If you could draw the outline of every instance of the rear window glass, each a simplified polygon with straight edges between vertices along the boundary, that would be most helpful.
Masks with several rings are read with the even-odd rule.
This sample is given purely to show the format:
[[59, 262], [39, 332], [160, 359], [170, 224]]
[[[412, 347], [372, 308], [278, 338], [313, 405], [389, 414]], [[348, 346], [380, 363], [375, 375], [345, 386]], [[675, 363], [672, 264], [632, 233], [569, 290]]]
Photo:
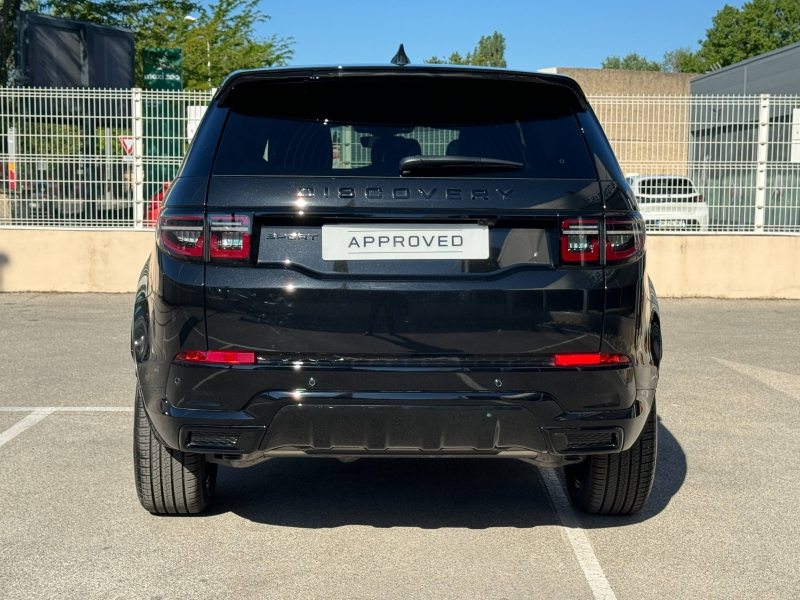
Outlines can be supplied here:
[[523, 163], [522, 171], [472, 174], [468, 177], [519, 178], [595, 179], [591, 159], [574, 113], [575, 98], [571, 92], [552, 85], [480, 80], [443, 80], [439, 78], [359, 78], [347, 77], [342, 79], [249, 85], [238, 91], [220, 143], [214, 169], [214, 175], [297, 175], [398, 177], [398, 162], [408, 156], [463, 156], [502, 159]]
[[649, 195], [676, 195], [695, 194], [696, 191], [691, 181], [686, 178], [654, 178], [640, 181], [638, 187], [640, 194]]

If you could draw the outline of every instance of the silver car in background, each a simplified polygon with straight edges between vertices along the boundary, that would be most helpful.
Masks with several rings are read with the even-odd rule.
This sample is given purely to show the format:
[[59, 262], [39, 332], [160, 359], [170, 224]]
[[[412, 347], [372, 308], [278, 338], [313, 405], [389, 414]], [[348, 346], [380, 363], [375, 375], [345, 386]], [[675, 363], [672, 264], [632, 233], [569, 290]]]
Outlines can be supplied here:
[[677, 175], [631, 175], [626, 178], [637, 200], [640, 212], [643, 216], [648, 230], [673, 231], [707, 231], [709, 218], [708, 205], [689, 177]]

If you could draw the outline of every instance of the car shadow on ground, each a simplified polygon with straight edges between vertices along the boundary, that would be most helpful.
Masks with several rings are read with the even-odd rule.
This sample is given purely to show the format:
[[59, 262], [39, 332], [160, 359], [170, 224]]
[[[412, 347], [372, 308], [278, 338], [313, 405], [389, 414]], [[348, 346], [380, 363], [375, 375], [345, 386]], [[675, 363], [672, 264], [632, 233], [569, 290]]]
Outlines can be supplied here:
[[[231, 512], [254, 522], [278, 526], [309, 528], [330, 528], [351, 525], [434, 529], [450, 527], [481, 529], [496, 527], [526, 528], [559, 524], [546, 488], [536, 466], [512, 459], [364, 459], [346, 464], [332, 458], [293, 459], [288, 458], [269, 461], [248, 469], [220, 468], [215, 502], [210, 515]], [[613, 527], [645, 520], [661, 512], [680, 488], [686, 476], [686, 459], [679, 443], [659, 422], [659, 451], [656, 482], [649, 502], [640, 514], [630, 517], [599, 517], [580, 514], [583, 527]]]

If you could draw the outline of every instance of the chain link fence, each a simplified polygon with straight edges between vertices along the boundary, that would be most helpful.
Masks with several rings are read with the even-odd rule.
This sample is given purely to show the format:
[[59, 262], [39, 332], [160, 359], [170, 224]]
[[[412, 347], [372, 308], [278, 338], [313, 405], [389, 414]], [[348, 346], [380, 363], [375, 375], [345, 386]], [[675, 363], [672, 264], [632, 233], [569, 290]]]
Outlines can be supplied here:
[[[164, 190], [175, 174], [211, 96], [208, 92], [170, 92], [123, 90], [0, 88], [0, 227], [152, 228]], [[764, 96], [597, 96], [589, 98], [632, 187], [651, 233], [668, 232], [800, 234], [800, 96]], [[369, 164], [369, 153], [351, 127], [336, 127], [332, 132], [334, 147], [333, 160], [336, 166]], [[452, 136], [433, 129], [415, 133], [424, 153], [444, 154]]]

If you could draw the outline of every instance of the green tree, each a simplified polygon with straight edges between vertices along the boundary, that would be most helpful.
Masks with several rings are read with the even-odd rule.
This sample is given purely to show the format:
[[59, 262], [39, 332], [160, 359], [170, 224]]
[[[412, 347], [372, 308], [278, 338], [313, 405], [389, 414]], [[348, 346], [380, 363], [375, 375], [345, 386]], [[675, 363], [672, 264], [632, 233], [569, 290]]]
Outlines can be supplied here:
[[615, 56], [608, 56], [601, 64], [601, 68], [606, 69], [630, 70], [641, 71], [662, 71], [662, 65], [656, 61], [651, 61], [646, 58], [635, 53], [630, 53], [623, 57]]
[[712, 27], [706, 31], [706, 39], [700, 41], [699, 59], [706, 65], [718, 64], [723, 67], [793, 43], [800, 40], [800, 2], [796, 0], [753, 0], [744, 4], [741, 9], [726, 5], [712, 18]]
[[506, 47], [506, 42], [503, 35], [496, 31], [488, 36], [482, 36], [473, 52], [468, 52], [462, 57], [459, 52], [453, 52], [448, 59], [440, 58], [435, 56], [423, 61], [428, 64], [442, 64], [465, 65], [500, 67], [505, 68], [507, 65], [504, 55]]
[[152, 15], [151, 20], [137, 38], [137, 50], [142, 47], [183, 48], [183, 73], [184, 87], [188, 89], [204, 89], [218, 85], [227, 74], [238, 69], [287, 65], [293, 54], [293, 38], [279, 38], [274, 35], [267, 38], [256, 38], [254, 29], [256, 24], [270, 19], [257, 8], [259, 0], [220, 0], [205, 7], [197, 6], [193, 12], [195, 21], [190, 21], [185, 18], [188, 12], [183, 10], [168, 10]]
[[665, 53], [661, 65], [663, 71], [675, 73], [702, 73], [706, 71], [705, 61], [700, 57], [698, 52], [694, 52], [688, 47], [682, 47]]

